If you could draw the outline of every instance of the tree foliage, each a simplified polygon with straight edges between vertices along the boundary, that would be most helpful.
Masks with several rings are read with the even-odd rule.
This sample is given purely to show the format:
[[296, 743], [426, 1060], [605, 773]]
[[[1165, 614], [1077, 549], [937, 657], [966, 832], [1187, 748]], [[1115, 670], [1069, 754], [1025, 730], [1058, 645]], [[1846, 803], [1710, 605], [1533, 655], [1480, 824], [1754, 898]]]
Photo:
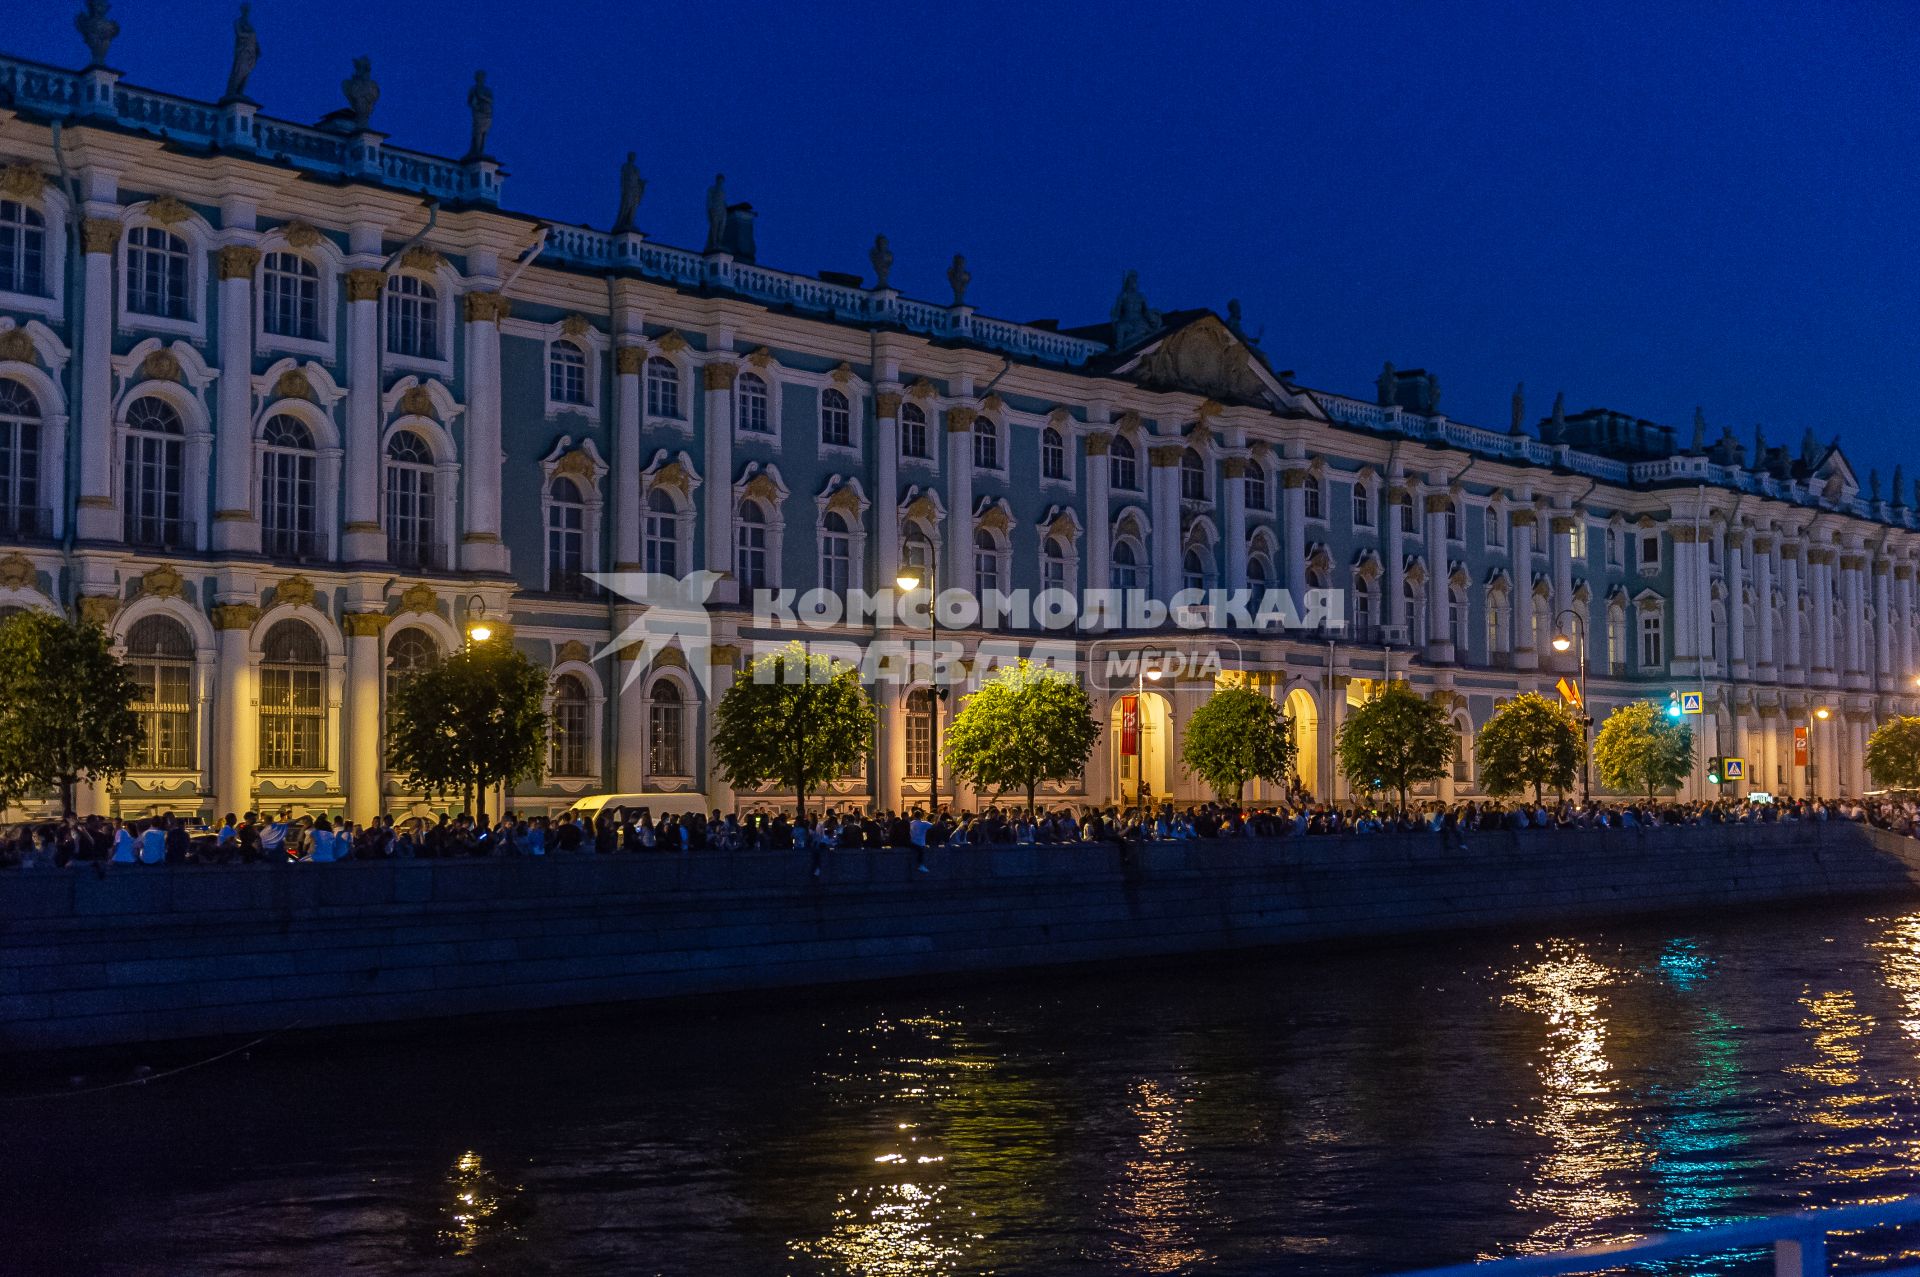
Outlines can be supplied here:
[[413, 786], [430, 793], [460, 792], [469, 810], [494, 785], [510, 786], [542, 775], [547, 751], [548, 714], [544, 711], [550, 673], [505, 639], [472, 643], [401, 683], [395, 694], [389, 728], [389, 753], [392, 766]]
[[871, 751], [876, 721], [873, 705], [854, 667], [821, 654], [812, 654], [798, 641], [753, 660], [720, 700], [715, 713], [713, 748], [716, 763], [732, 785], [751, 787], [771, 781], [794, 793], [800, 816], [805, 817], [807, 795], [862, 762]]
[[1034, 808], [1040, 783], [1066, 780], [1080, 775], [1091, 755], [1099, 733], [1086, 692], [1077, 679], [1065, 673], [1021, 658], [1016, 665], [1002, 666], [964, 701], [953, 723], [943, 752], [953, 772], [979, 790], [1024, 792], [1029, 811]]
[[1241, 803], [1245, 784], [1255, 778], [1281, 784], [1292, 774], [1297, 747], [1288, 722], [1273, 699], [1244, 686], [1217, 689], [1191, 714], [1182, 740], [1182, 762], [1187, 771], [1205, 781], [1219, 797]]
[[112, 783], [122, 777], [143, 737], [143, 726], [133, 708], [139, 690], [99, 625], [31, 610], [19, 612], [0, 624], [0, 799], [12, 800], [31, 790], [58, 788], [64, 811], [73, 812], [76, 787], [81, 780]]
[[1920, 789], [1920, 716], [1896, 716], [1881, 724], [1869, 736], [1866, 747], [1866, 765], [1876, 784], [1884, 788], [1907, 790]]
[[1543, 788], [1564, 792], [1573, 786], [1579, 769], [1583, 744], [1581, 726], [1566, 707], [1535, 692], [1526, 692], [1502, 706], [1480, 730], [1474, 743], [1475, 757], [1480, 786], [1495, 797], [1516, 794], [1531, 786], [1536, 804], [1540, 801]]
[[1447, 773], [1456, 747], [1455, 735], [1446, 710], [1401, 683], [1392, 683], [1382, 692], [1353, 710], [1339, 730], [1336, 749], [1343, 772], [1356, 790], [1365, 791], [1376, 787], [1397, 792], [1402, 810], [1407, 806], [1408, 792], [1413, 785], [1440, 778]]
[[1599, 729], [1594, 746], [1594, 764], [1602, 784], [1617, 791], [1643, 793], [1651, 800], [1657, 790], [1677, 789], [1693, 771], [1694, 749], [1691, 729], [1666, 713], [1665, 707], [1649, 700], [1624, 705], [1611, 713]]

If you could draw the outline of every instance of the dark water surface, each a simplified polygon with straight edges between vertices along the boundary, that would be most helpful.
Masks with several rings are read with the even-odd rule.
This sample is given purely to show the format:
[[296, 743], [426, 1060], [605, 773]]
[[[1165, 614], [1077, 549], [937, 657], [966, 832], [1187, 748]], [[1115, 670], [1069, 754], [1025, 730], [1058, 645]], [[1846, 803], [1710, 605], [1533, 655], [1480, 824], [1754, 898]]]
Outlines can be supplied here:
[[775, 1274], [1354, 1273], [1532, 1251], [1791, 1208], [1920, 1192], [1920, 913], [1856, 908], [1747, 915], [1385, 951], [1026, 977], [997, 984], [516, 1025], [505, 1029], [423, 1030], [401, 1041], [287, 1039], [173, 1078], [97, 1094], [0, 1103], [0, 1272], [201, 1275], [280, 1273]]

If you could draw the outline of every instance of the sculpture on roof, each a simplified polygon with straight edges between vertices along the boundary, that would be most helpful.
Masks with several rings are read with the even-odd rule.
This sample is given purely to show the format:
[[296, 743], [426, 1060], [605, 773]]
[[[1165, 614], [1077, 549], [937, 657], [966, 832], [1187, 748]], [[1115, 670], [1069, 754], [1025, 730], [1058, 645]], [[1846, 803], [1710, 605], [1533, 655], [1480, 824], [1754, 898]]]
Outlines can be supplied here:
[[1564, 390], [1556, 393], [1549, 422], [1543, 433], [1543, 441], [1556, 444], [1564, 441], [1566, 430]]
[[1801, 446], [1801, 460], [1810, 467], [1819, 459], [1819, 448], [1814, 434], [1810, 427], [1804, 431]]
[[242, 3], [234, 27], [234, 48], [229, 77], [222, 102], [244, 99], [246, 83], [259, 59], [260, 47], [257, 35], [250, 21], [250, 4]]
[[1152, 335], [1160, 327], [1161, 315], [1149, 306], [1139, 285], [1138, 271], [1128, 269], [1124, 274], [1120, 292], [1110, 311], [1116, 349], [1126, 349]]
[[1904, 503], [1903, 490], [1904, 486], [1903, 471], [1903, 466], [1897, 463], [1892, 473], [1891, 488], [1891, 497], [1892, 505], [1896, 508], [1902, 507]]
[[727, 201], [724, 185], [724, 173], [718, 173], [709, 189], [706, 200], [707, 236], [704, 252], [711, 253], [720, 251], [724, 247], [727, 218]]
[[1423, 412], [1430, 414], [1436, 414], [1439, 407], [1441, 394], [1439, 381], [1436, 374], [1428, 373], [1425, 377], [1424, 391], [1422, 405]]
[[1396, 369], [1390, 360], [1383, 364], [1382, 371], [1375, 381], [1378, 406], [1391, 407], [1395, 401], [1395, 389], [1397, 381]]
[[646, 188], [646, 182], [639, 170], [636, 160], [636, 152], [629, 151], [619, 170], [619, 204], [611, 230], [616, 234], [632, 232], [635, 228], [635, 218]]
[[1763, 425], [1756, 423], [1754, 441], [1754, 467], [1759, 468], [1765, 466], [1767, 457], [1767, 445]]
[[89, 50], [90, 58], [89, 67], [98, 67], [106, 64], [111, 43], [120, 32], [119, 25], [108, 16], [110, 5], [109, 0], [86, 0], [84, 11], [75, 17], [75, 26]]
[[1707, 424], [1704, 415], [1703, 408], [1696, 406], [1693, 418], [1693, 431], [1690, 452], [1696, 455], [1703, 453], [1705, 449]]
[[1524, 382], [1517, 382], [1513, 392], [1510, 405], [1510, 434], [1516, 436], [1524, 434], [1525, 408], [1525, 395]]
[[364, 131], [369, 127], [371, 115], [380, 95], [380, 88], [371, 76], [370, 57], [362, 56], [353, 59], [353, 74], [342, 83], [342, 89], [348, 103], [354, 131]]
[[956, 253], [947, 272], [947, 278], [953, 293], [953, 306], [958, 307], [965, 304], [965, 293], [972, 280], [964, 256]]
[[476, 70], [474, 83], [467, 96], [471, 119], [470, 145], [464, 160], [475, 160], [485, 157], [485, 145], [493, 120], [493, 93], [486, 83], [484, 70]]
[[1877, 467], [1869, 470], [1869, 500], [1876, 504], [1882, 500], [1881, 488], [1881, 479]]
[[894, 262], [894, 257], [890, 249], [887, 238], [884, 234], [878, 234], [868, 255], [875, 277], [875, 289], [883, 290], [888, 288], [891, 269]]

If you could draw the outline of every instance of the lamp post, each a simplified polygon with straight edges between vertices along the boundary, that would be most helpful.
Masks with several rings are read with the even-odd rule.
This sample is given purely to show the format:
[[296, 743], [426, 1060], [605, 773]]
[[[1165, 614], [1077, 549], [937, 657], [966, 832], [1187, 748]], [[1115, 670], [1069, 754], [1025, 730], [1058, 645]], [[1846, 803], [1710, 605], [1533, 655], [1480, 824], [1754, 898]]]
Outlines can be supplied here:
[[1556, 652], [1564, 653], [1578, 643], [1578, 700], [1582, 737], [1582, 768], [1581, 777], [1583, 806], [1590, 803], [1590, 739], [1592, 718], [1586, 702], [1587, 658], [1588, 642], [1585, 617], [1575, 609], [1568, 608], [1561, 611], [1555, 618], [1556, 628], [1565, 617], [1572, 620], [1572, 636], [1565, 630], [1559, 630], [1550, 641]]
[[1142, 821], [1146, 818], [1144, 799], [1146, 794], [1144, 770], [1146, 723], [1144, 688], [1147, 678], [1158, 683], [1164, 672], [1157, 666], [1151, 670], [1147, 670], [1143, 661], [1136, 664], [1136, 731], [1135, 750], [1136, 772], [1136, 807], [1141, 813]]
[[1828, 720], [1832, 716], [1829, 707], [1823, 705], [1814, 708], [1808, 728], [1807, 778], [1808, 797], [1810, 801], [1818, 798], [1816, 783], [1816, 723]]
[[[929, 819], [938, 820], [939, 726], [940, 702], [946, 698], [947, 691], [938, 681], [937, 546], [927, 542], [925, 572], [925, 581], [929, 595], [928, 610], [931, 654], [929, 678], [930, 686], [930, 784]], [[911, 593], [923, 584], [918, 564], [910, 562], [902, 566], [896, 577], [896, 584], [903, 592]]]
[[486, 607], [483, 599], [477, 593], [468, 599], [466, 608], [468, 619], [466, 634], [471, 643], [484, 643], [492, 637], [493, 629], [486, 619]]

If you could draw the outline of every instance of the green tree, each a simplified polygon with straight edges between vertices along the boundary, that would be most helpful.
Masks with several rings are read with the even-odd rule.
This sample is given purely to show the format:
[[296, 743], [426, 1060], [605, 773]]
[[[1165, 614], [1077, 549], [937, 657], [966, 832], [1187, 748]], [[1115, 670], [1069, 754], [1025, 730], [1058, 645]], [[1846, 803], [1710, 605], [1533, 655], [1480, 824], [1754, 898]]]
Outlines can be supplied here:
[[1025, 793], [1028, 811], [1035, 809], [1037, 787], [1043, 782], [1065, 780], [1082, 773], [1099, 734], [1087, 694], [1076, 678], [1045, 665], [1036, 665], [1023, 658], [1015, 665], [1001, 667], [964, 701], [953, 723], [943, 752], [954, 773], [983, 791], [1003, 792], [1009, 789]]
[[1654, 701], [1639, 701], [1615, 709], [1601, 726], [1594, 744], [1594, 765], [1602, 783], [1613, 790], [1646, 794], [1651, 800], [1656, 790], [1677, 788], [1693, 772], [1694, 750], [1691, 730]]
[[811, 653], [798, 641], [753, 660], [720, 700], [715, 713], [712, 750], [721, 772], [735, 786], [755, 786], [771, 781], [794, 793], [800, 817], [805, 817], [807, 795], [862, 762], [871, 750], [876, 721], [873, 704], [854, 667], [825, 655]]
[[1877, 784], [1885, 788], [1905, 790], [1920, 789], [1920, 716], [1895, 716], [1882, 724], [1869, 735], [1866, 747], [1867, 768]]
[[1404, 811], [1411, 786], [1443, 777], [1448, 771], [1457, 743], [1447, 711], [1402, 683], [1392, 683], [1382, 692], [1353, 710], [1339, 730], [1335, 748], [1344, 774], [1356, 789], [1379, 787], [1395, 791]]
[[76, 787], [81, 780], [112, 783], [122, 777], [143, 737], [143, 727], [132, 707], [139, 690], [98, 625], [31, 610], [18, 613], [0, 624], [0, 797], [9, 800], [31, 790], [57, 787], [64, 812], [73, 812]]
[[389, 724], [389, 753], [392, 766], [413, 786], [430, 793], [458, 792], [471, 812], [488, 789], [537, 778], [543, 773], [547, 750], [548, 713], [544, 712], [550, 673], [502, 637], [487, 642], [473, 642], [401, 683], [396, 691]]
[[1503, 705], [1479, 731], [1473, 748], [1481, 787], [1495, 797], [1516, 794], [1531, 786], [1536, 804], [1540, 802], [1543, 788], [1564, 792], [1573, 785], [1581, 761], [1582, 733], [1579, 724], [1565, 707], [1535, 692], [1527, 692]]
[[1206, 782], [1218, 796], [1240, 804], [1246, 782], [1256, 779], [1282, 784], [1293, 772], [1296, 744], [1288, 722], [1273, 699], [1249, 688], [1236, 686], [1218, 689], [1194, 710], [1188, 721], [1182, 742], [1182, 763], [1186, 770]]

